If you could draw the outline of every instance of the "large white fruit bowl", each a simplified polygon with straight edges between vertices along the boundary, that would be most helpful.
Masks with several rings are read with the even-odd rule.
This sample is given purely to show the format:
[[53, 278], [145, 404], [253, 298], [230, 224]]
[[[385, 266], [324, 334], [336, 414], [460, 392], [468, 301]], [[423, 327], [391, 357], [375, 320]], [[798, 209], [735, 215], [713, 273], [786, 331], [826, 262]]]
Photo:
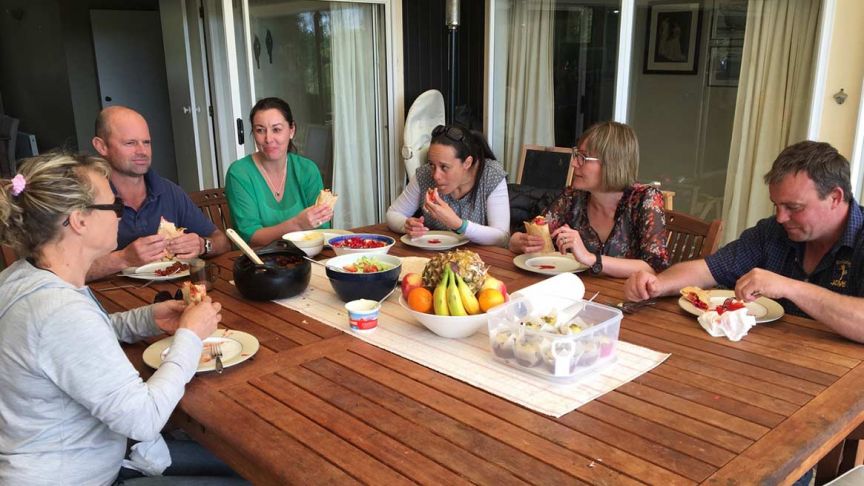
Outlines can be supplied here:
[[408, 306], [404, 296], [400, 296], [399, 302], [402, 307], [407, 311], [419, 322], [434, 333], [442, 337], [458, 339], [466, 338], [474, 334], [481, 328], [487, 325], [487, 315], [484, 313], [466, 316], [441, 316], [433, 314], [429, 314], [415, 311]]

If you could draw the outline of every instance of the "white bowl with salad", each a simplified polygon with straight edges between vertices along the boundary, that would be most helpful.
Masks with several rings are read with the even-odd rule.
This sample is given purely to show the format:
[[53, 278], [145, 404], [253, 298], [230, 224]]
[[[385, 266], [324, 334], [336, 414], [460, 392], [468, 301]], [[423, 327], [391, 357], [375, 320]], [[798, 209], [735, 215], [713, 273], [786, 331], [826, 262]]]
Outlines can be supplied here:
[[336, 293], [343, 301], [347, 302], [360, 299], [379, 300], [386, 296], [397, 284], [401, 269], [401, 258], [386, 254], [348, 254], [334, 257], [326, 261], [326, 273]]

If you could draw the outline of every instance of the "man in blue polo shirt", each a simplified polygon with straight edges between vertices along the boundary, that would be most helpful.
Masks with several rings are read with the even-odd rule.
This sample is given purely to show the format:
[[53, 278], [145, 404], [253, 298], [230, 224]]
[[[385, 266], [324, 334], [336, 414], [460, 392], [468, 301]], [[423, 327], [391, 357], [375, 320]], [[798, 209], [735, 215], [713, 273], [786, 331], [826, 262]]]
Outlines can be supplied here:
[[782, 151], [764, 178], [776, 210], [775, 217], [761, 220], [755, 226], [744, 231], [740, 237], [705, 259], [680, 263], [657, 275], [642, 272], [632, 275], [625, 284], [625, 297], [634, 301], [676, 293], [688, 284], [708, 288], [718, 285], [734, 289], [738, 298], [751, 301], [760, 296], [777, 299], [789, 314], [808, 316], [821, 322], [853, 341], [864, 342], [864, 216], [864, 210], [851, 195], [849, 162], [829, 144], [804, 140]]
[[[88, 275], [88, 280], [99, 278], [119, 271], [124, 268], [138, 266], [158, 260], [169, 252], [183, 259], [201, 256], [214, 256], [229, 250], [230, 244], [225, 234], [218, 230], [180, 187], [156, 174], [151, 168], [151, 138], [146, 120], [136, 111], [120, 106], [113, 106], [103, 110], [96, 119], [96, 134], [92, 142], [97, 152], [111, 164], [113, 170], [110, 178], [112, 190], [123, 200], [125, 206], [118, 230], [118, 249], [94, 263]], [[186, 234], [169, 240], [157, 234], [161, 217], [186, 229]]]

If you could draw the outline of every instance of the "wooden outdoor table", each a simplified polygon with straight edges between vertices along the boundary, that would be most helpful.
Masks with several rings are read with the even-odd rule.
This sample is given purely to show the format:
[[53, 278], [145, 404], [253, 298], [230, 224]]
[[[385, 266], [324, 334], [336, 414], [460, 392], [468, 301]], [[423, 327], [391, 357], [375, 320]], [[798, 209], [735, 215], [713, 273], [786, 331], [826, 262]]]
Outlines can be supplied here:
[[[262, 346], [254, 359], [218, 374], [199, 374], [188, 386], [176, 420], [185, 430], [251, 481], [262, 484], [364, 483], [387, 484], [427, 483], [654, 484], [777, 484], [793, 482], [864, 419], [864, 346], [847, 341], [815, 321], [788, 316], [769, 324], [757, 325], [740, 343], [711, 337], [670, 297], [623, 319], [620, 339], [672, 355], [652, 371], [558, 419], [547, 417], [380, 349], [278, 304], [246, 301], [229, 282], [236, 252], [216, 258], [222, 277], [210, 295], [223, 305], [223, 326], [255, 334]], [[151, 302], [157, 289], [176, 290], [175, 283], [156, 283], [148, 287], [103, 291], [98, 289], [131, 282], [119, 276], [92, 286], [108, 311], [124, 310]], [[509, 250], [467, 245], [493, 267], [491, 272], [513, 291], [537, 281], [543, 276], [516, 269]], [[600, 292], [597, 302], [613, 305], [623, 299], [623, 280], [582, 275], [589, 293]], [[140, 359], [147, 342], [127, 347], [127, 353], [146, 379], [152, 372]], [[390, 252], [396, 255], [433, 255], [397, 242]], [[382, 224], [364, 230], [393, 235]]]

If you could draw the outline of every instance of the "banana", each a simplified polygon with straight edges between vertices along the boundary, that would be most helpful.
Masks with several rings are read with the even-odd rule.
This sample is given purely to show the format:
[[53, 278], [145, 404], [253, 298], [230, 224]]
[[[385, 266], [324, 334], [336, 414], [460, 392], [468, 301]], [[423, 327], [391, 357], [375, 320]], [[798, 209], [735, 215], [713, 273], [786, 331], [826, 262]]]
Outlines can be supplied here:
[[446, 299], [447, 278], [445, 272], [445, 276], [441, 278], [433, 293], [433, 308], [436, 315], [445, 316], [449, 315], [448, 307]]
[[464, 308], [468, 314], [473, 315], [480, 313], [480, 307], [477, 299], [471, 290], [460, 276], [454, 272], [453, 273], [456, 279], [458, 289]]
[[445, 272], [449, 282], [446, 293], [447, 299], [447, 305], [451, 316], [464, 316], [468, 315], [463, 305], [459, 291], [456, 282], [456, 276], [448, 266]]

